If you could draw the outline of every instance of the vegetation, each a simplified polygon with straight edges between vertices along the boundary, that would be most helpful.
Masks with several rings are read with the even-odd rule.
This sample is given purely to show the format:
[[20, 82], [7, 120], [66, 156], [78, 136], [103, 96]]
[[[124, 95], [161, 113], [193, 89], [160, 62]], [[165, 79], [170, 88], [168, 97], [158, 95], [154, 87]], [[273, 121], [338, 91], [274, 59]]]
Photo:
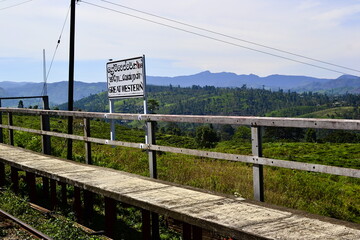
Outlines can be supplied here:
[[[349, 114], [343, 115], [334, 115], [334, 117], [345, 118], [360, 118], [359, 109], [356, 107], [360, 105], [360, 95], [349, 94], [337, 96], [307, 92], [303, 93], [277, 91], [247, 88], [245, 85], [240, 88], [221, 88], [210, 86], [201, 87], [195, 85], [191, 87], [185, 88], [171, 86], [147, 86], [148, 98], [156, 100], [159, 106], [155, 106], [157, 113], [166, 114], [185, 114], [208, 115], [229, 115], [252, 116], [297, 117], [306, 114], [327, 109], [345, 107], [354, 107], [352, 108], [347, 108]], [[91, 111], [102, 112], [108, 110], [107, 92], [93, 95], [75, 102], [73, 107], [86, 111]], [[116, 102], [115, 105], [116, 112], [125, 113], [136, 113], [143, 112], [143, 104], [141, 100], [137, 99], [124, 99]], [[60, 109], [66, 109], [68, 105], [64, 104], [59, 106]]]
[[201, 126], [196, 129], [195, 138], [195, 142], [196, 142], [198, 147], [203, 148], [211, 148], [215, 146], [219, 139], [218, 138], [217, 134], [212, 125], [208, 126], [204, 125], [206, 126]]
[[[360, 207], [360, 180], [351, 178], [269, 167], [265, 167], [265, 194], [266, 202], [308, 211], [314, 213], [360, 223], [359, 215]], [[169, 153], [158, 153], [158, 166], [159, 178], [164, 180], [229, 194], [239, 195], [252, 200], [252, 170], [251, 165]], [[306, 141], [306, 136], [295, 140], [285, 138], [265, 141], [263, 145], [263, 153], [265, 157], [296, 161], [307, 162], [360, 169], [360, 152], [359, 143], [337, 143], [321, 141], [321, 136], [315, 141]], [[228, 126], [223, 128], [207, 126], [199, 126], [197, 131], [202, 133], [212, 129], [216, 136], [221, 135], [221, 130], [228, 134], [229, 140], [225, 140], [205, 146], [196, 145], [197, 134], [193, 136], [173, 135], [166, 132], [167, 128], [165, 125], [163, 133], [160, 128], [157, 134], [157, 143], [163, 145], [194, 148], [205, 148], [212, 151], [251, 155], [250, 128], [243, 126], [231, 130]], [[139, 149], [124, 148], [93, 144], [93, 158], [94, 164], [143, 175], [148, 176], [148, 162], [146, 152]], [[144, 142], [144, 129], [132, 129], [117, 123], [117, 140], [136, 142]], [[23, 133], [15, 131], [15, 141], [16, 145], [39, 151], [41, 142], [39, 137], [28, 133]], [[110, 128], [108, 122], [93, 120], [91, 124], [93, 137], [108, 138]], [[56, 156], [66, 157], [66, 143], [64, 139], [52, 138], [52, 151]], [[15, 116], [14, 125], [20, 124], [27, 127], [40, 128], [36, 120], [30, 116]], [[84, 147], [82, 142], [75, 141], [73, 157], [76, 161], [84, 162]], [[52, 131], [66, 132], [66, 119], [51, 118]], [[75, 133], [81, 135], [83, 131], [80, 118], [74, 122]], [[176, 125], [170, 124], [168, 128], [170, 132], [176, 131]], [[357, 137], [357, 133], [349, 132]]]
[[[8, 190], [4, 190], [0, 192], [0, 208], [5, 211], [15, 216], [21, 220], [32, 226], [38, 230], [55, 239], [78, 239], [99, 240], [104, 238], [97, 236], [92, 236], [86, 233], [79, 228], [75, 226], [74, 216], [69, 216], [69, 218], [59, 217], [55, 217], [50, 215], [44, 216], [39, 212], [31, 208], [26, 198], [23, 198], [15, 195], [12, 191]], [[19, 239], [26, 239], [21, 236], [20, 235]], [[6, 237], [5, 232], [3, 237]]]
[[[332, 96], [308, 93], [299, 94], [290, 92], [273, 92], [261, 89], [249, 89], [245, 87], [234, 89], [192, 86], [192, 88], [164, 87], [150, 86], [151, 112], [171, 114], [251, 115], [275, 117], [307, 117], [360, 119], [359, 109], [360, 97], [356, 95]], [[265, 201], [271, 203], [353, 222], [360, 223], [360, 179], [322, 174], [272, 167], [265, 167]], [[264, 157], [294, 161], [305, 162], [360, 169], [360, 133], [356, 131], [338, 131], [306, 129], [265, 128], [264, 136], [263, 153]], [[253, 195], [252, 178], [252, 166], [248, 164], [203, 158], [170, 153], [158, 153], [158, 175], [159, 179], [252, 199]], [[211, 151], [251, 155], [251, 132], [248, 126], [158, 123], [156, 135], [157, 144], [178, 147], [204, 149]], [[92, 144], [93, 164], [125, 171], [145, 176], [149, 175], [147, 155], [143, 150]], [[117, 121], [117, 140], [144, 143], [144, 121], [125, 122]], [[106, 111], [107, 106], [106, 93], [101, 93], [76, 102], [74, 106], [87, 111]], [[33, 134], [15, 131], [15, 145], [40, 152], [41, 138]], [[94, 118], [91, 122], [91, 133], [93, 137], [108, 139], [110, 130], [108, 122]], [[136, 99], [118, 100], [115, 105], [118, 112], [142, 112], [142, 101]], [[121, 218], [137, 232], [139, 229], [138, 213], [134, 209], [121, 210]], [[40, 125], [38, 117], [24, 116], [14, 116], [14, 125], [38, 129]], [[66, 140], [52, 137], [52, 154], [66, 158]], [[51, 131], [66, 132], [67, 119], [51, 117]], [[84, 163], [84, 146], [82, 142], [74, 141], [73, 159]], [[74, 121], [74, 132], [79, 135], [83, 134], [82, 119]], [[162, 239], [177, 239], [174, 235], [163, 232]], [[130, 218], [123, 217], [130, 212]], [[5, 132], [5, 142], [8, 136]], [[2, 121], [6, 124], [5, 116]]]

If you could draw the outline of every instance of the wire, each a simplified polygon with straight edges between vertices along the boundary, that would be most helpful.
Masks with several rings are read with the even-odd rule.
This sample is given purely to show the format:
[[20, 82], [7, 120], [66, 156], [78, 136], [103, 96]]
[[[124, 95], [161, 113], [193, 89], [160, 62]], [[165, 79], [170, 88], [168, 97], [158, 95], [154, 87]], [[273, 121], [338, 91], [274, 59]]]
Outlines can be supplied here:
[[131, 14], [123, 12], [106, 7], [91, 3], [84, 1], [80, 1], [83, 3], [97, 7], [124, 15], [139, 19], [145, 21], [146, 21], [163, 26], [171, 28], [177, 30], [192, 34], [219, 42], [246, 49], [249, 50], [261, 53], [275, 57], [281, 58], [290, 61], [294, 62], [299, 63], [317, 68], [325, 70], [342, 74], [347, 75], [348, 73], [328, 68], [298, 60], [283, 56], [271, 53], [253, 48], [234, 43], [209, 36], [199, 33], [188, 30], [181, 28], [169, 25], [169, 24], [162, 23], [149, 19], [141, 17]]
[[[48, 71], [46, 75], [46, 82], [49, 77], [50, 72], [56, 55], [58, 48], [61, 42], [62, 35], [66, 24], [67, 20], [68, 19], [71, 6], [69, 6], [64, 22], [58, 39], [57, 44], [54, 51], [50, 65]], [[44, 94], [45, 88], [45, 84], [44, 84], [42, 92], [42, 96]]]
[[61, 42], [61, 39], [65, 26], [66, 23], [69, 15], [70, 10], [70, 6], [67, 12], [65, 20], [63, 24], [61, 32], [59, 36], [55, 50], [50, 64], [48, 72], [46, 76], [46, 79], [48, 79], [51, 69], [56, 53], [59, 46]]
[[229, 38], [235, 40], [241, 41], [247, 43], [265, 48], [284, 53], [294, 56], [303, 58], [309, 60], [315, 61], [321, 63], [337, 67], [357, 72], [359, 72], [360, 74], [360, 70], [355, 69], [344, 66], [317, 59], [309, 57], [299, 54], [283, 50], [273, 47], [247, 40], [235, 37], [225, 34], [211, 30], [200, 27], [175, 20], [147, 12], [115, 3], [105, 0], [99, 0], [107, 3], [117, 6], [137, 12], [154, 17], [161, 19], [179, 24], [185, 26], [204, 31], [210, 33]]
[[[4, 10], [15, 7], [25, 4], [34, 0], [29, 0], [24, 2], [23, 2], [10, 6], [4, 8], [0, 8], [0, 12], [2, 10]], [[3, 0], [2, 2], [5, 1], [7, 0]]]

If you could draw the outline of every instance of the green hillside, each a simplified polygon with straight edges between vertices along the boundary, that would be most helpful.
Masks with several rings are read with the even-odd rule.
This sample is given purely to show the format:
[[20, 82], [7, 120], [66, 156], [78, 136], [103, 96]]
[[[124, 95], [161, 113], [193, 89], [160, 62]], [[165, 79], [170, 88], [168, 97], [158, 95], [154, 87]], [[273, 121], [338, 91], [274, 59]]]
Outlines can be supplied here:
[[[354, 107], [360, 105], [360, 96], [351, 94], [336, 96], [331, 96], [315, 93], [301, 93], [278, 91], [275, 92], [270, 90], [246, 88], [245, 84], [242, 88], [218, 88], [210, 86], [201, 87], [195, 86], [185, 88], [170, 86], [147, 86], [148, 98], [156, 100], [158, 106], [157, 113], [168, 114], [214, 115], [261, 116], [292, 117], [307, 116], [304, 114], [309, 114], [327, 109], [343, 107]], [[108, 107], [107, 92], [92, 95], [75, 102], [74, 107], [86, 111], [108, 111]], [[139, 113], [143, 112], [143, 103], [142, 99], [127, 99], [116, 101], [115, 106], [116, 112], [123, 113]], [[329, 117], [360, 118], [357, 108], [347, 108], [346, 112], [341, 110], [327, 113]], [[60, 109], [66, 109], [68, 105], [64, 104], [59, 106]]]
[[323, 110], [314, 112], [301, 115], [298, 117], [311, 118], [328, 118], [347, 119], [359, 119], [359, 108], [357, 107], [337, 107], [333, 108], [325, 109]]

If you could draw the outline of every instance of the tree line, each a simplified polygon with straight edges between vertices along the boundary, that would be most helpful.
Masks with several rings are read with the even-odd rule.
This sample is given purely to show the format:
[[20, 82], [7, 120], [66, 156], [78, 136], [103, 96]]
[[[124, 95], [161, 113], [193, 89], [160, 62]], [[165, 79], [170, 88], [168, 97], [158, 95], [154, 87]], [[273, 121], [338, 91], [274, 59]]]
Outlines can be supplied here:
[[[320, 111], [335, 109], [346, 107], [346, 111], [330, 112], [324, 117], [333, 118], [343, 118], [360, 119], [360, 111], [358, 107], [360, 103], [360, 95], [348, 94], [336, 96], [309, 92], [299, 93], [281, 90], [276, 91], [248, 88], [244, 85], [238, 88], [222, 88], [210, 86], [201, 87], [196, 85], [184, 88], [177, 86], [151, 86], [147, 86], [149, 113], [170, 114], [209, 115], [250, 116], [296, 117]], [[161, 133], [182, 136], [189, 136], [195, 138], [200, 147], [212, 147], [217, 141], [234, 139], [238, 141], [242, 139], [248, 139], [250, 128], [235, 128], [231, 126], [214, 126], [210, 125], [202, 126], [190, 124], [161, 123], [156, 127]], [[360, 139], [358, 133], [352, 133], [341, 131], [335, 131], [304, 129], [298, 129], [266, 128], [264, 138], [269, 141], [299, 141], [320, 142], [324, 141], [337, 142], [351, 141], [357, 143]], [[99, 93], [75, 102], [75, 108], [87, 111], [97, 111], [104, 112], [108, 111], [108, 105], [107, 92]], [[115, 105], [116, 112], [123, 113], [143, 113], [143, 99], [130, 99], [116, 100]], [[59, 109], [66, 109], [66, 104], [59, 105]]]

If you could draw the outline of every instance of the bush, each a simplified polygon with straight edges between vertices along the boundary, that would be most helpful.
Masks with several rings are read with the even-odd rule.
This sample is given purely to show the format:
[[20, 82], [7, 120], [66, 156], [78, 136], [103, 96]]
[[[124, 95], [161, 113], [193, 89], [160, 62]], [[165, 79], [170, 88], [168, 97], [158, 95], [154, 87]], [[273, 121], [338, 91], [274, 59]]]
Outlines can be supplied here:
[[233, 137], [232, 140], [244, 142], [250, 142], [251, 140], [251, 129], [249, 127], [245, 126], [241, 126], [237, 128]]
[[214, 147], [219, 140], [217, 134], [212, 125], [208, 125], [210, 126], [201, 126], [196, 129], [195, 139], [198, 146], [199, 147], [207, 148], [211, 148]]

